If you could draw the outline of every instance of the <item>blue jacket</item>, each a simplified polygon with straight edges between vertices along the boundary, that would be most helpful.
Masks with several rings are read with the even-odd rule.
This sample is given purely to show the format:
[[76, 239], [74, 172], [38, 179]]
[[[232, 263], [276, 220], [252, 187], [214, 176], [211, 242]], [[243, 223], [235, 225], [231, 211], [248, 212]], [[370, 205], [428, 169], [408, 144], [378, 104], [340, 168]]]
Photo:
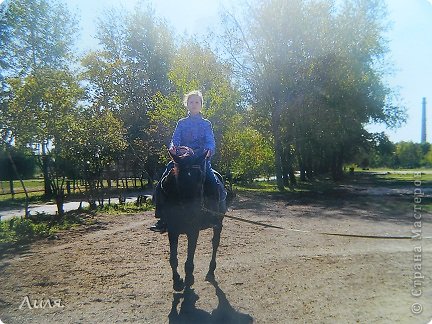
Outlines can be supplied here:
[[215, 152], [216, 147], [214, 135], [211, 122], [203, 117], [201, 113], [197, 115], [193, 115], [189, 114], [188, 117], [179, 120], [176, 127], [171, 140], [170, 147], [175, 146], [187, 146], [191, 148], [195, 151], [200, 151], [210, 149], [212, 156]]

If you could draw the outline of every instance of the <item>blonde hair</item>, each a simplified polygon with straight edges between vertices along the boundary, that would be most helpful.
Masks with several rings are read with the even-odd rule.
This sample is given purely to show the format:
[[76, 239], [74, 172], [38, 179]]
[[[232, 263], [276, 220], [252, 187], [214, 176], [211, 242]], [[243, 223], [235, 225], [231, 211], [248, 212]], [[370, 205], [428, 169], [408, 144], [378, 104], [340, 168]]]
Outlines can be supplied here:
[[203, 107], [203, 96], [200, 90], [194, 90], [184, 95], [183, 102], [184, 106], [187, 107], [187, 102], [188, 104], [189, 97], [194, 96], [198, 96], [200, 98], [201, 102], [201, 107]]

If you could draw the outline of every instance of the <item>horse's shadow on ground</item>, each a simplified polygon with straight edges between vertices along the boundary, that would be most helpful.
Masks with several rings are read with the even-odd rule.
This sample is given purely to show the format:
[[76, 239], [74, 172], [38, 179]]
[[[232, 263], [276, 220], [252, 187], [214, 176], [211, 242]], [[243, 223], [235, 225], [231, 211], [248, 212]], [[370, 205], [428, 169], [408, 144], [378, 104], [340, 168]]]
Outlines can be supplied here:
[[[170, 324], [183, 324], [196, 323], [202, 324], [219, 323], [246, 324], [253, 323], [253, 318], [249, 315], [236, 311], [230, 304], [225, 294], [219, 286], [217, 282], [214, 280], [210, 282], [215, 288], [219, 306], [210, 313], [201, 309], [196, 308], [196, 303], [199, 297], [194, 291], [193, 289], [186, 289], [181, 293], [174, 293], [173, 296], [172, 308], [168, 316]], [[183, 300], [179, 310], [177, 308], [182, 299]]]

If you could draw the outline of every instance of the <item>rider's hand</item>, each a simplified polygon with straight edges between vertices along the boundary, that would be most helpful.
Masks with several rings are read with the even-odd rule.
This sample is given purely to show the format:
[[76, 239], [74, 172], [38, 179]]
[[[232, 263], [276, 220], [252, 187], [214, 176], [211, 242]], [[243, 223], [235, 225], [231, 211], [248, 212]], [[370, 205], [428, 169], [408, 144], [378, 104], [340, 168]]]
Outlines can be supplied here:
[[176, 152], [177, 150], [175, 146], [172, 146], [169, 150], [169, 151], [172, 155], [176, 155]]

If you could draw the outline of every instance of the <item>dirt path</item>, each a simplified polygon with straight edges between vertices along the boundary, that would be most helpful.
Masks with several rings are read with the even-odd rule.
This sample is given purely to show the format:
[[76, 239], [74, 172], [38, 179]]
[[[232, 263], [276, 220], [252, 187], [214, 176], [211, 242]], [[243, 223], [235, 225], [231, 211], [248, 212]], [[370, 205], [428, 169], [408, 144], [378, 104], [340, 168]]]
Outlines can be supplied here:
[[[432, 240], [392, 239], [368, 239], [320, 235], [313, 232], [330, 232], [375, 235], [410, 235], [413, 224], [412, 213], [387, 210], [399, 197], [386, 197], [386, 203], [382, 204], [377, 197], [351, 201], [338, 198], [326, 199], [307, 197], [293, 201], [282, 197], [251, 194], [242, 194], [238, 198], [231, 215], [284, 227], [285, 230], [266, 228], [226, 219], [218, 256], [217, 283], [212, 284], [204, 281], [211, 253], [211, 230], [203, 231], [200, 236], [195, 262], [195, 295], [173, 293], [168, 258], [168, 240], [166, 235], [159, 235], [146, 229], [154, 220], [151, 213], [125, 216], [98, 216], [98, 222], [90, 227], [71, 230], [59, 235], [59, 240], [36, 242], [17, 253], [4, 256], [0, 261], [0, 319], [5, 323], [113, 323], [122, 322], [151, 323], [190, 323], [194, 318], [198, 324], [219, 322], [246, 323], [251, 318], [257, 323], [428, 323], [432, 318]], [[416, 281], [422, 290], [422, 296], [416, 298], [410, 294], [413, 287], [415, 247], [422, 245], [420, 276], [425, 276]], [[432, 223], [430, 214], [424, 214], [422, 226], [423, 237], [432, 235]], [[181, 237], [180, 268], [182, 273], [185, 253], [185, 239]], [[416, 303], [423, 304], [423, 313], [414, 316], [410, 307]], [[46, 308], [29, 309], [29, 304], [42, 301]], [[314, 233], [297, 232], [288, 229], [308, 230]]]

